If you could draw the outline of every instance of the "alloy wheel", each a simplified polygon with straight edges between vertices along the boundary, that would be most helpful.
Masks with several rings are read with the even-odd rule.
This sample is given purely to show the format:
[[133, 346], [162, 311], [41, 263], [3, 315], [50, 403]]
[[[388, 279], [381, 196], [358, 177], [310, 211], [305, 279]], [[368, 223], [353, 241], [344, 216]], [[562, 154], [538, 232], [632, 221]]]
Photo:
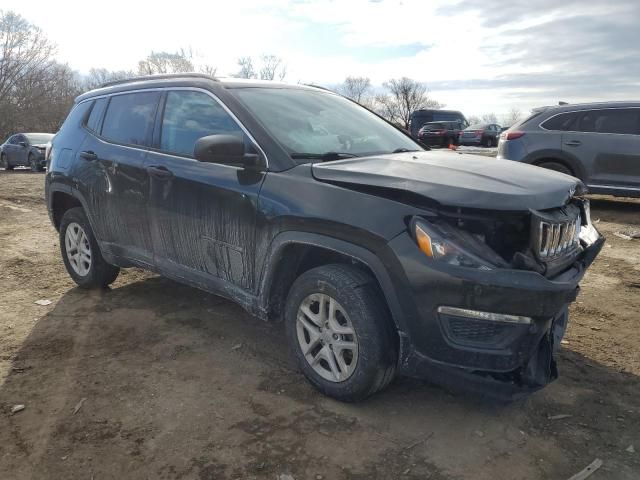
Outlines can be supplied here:
[[342, 382], [348, 379], [354, 372], [358, 359], [358, 343], [355, 330], [346, 311], [335, 299], [328, 295], [319, 293], [315, 293], [308, 296], [302, 301], [298, 310], [296, 326], [299, 345], [305, 359], [317, 374], [326, 380], [333, 382]]
[[91, 267], [92, 255], [89, 239], [82, 227], [77, 222], [72, 222], [67, 227], [65, 234], [65, 250], [69, 263], [76, 274], [83, 277], [87, 275]]

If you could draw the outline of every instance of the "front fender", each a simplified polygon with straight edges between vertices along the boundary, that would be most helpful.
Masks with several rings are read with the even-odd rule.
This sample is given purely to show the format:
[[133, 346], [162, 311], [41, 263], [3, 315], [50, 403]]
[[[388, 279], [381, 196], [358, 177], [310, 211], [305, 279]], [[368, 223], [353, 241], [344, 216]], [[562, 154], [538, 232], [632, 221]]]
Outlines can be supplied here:
[[290, 231], [278, 234], [272, 241], [265, 262], [259, 286], [259, 300], [264, 312], [268, 307], [270, 285], [274, 280], [279, 263], [283, 260], [285, 247], [292, 244], [302, 244], [327, 249], [352, 258], [368, 267], [372, 272], [381, 288], [395, 324], [400, 331], [404, 331], [404, 315], [390, 276], [381, 256], [385, 258], [389, 257], [389, 262], [393, 259], [391, 250], [385, 246], [388, 251], [377, 254], [361, 246], [342, 240], [317, 233]]

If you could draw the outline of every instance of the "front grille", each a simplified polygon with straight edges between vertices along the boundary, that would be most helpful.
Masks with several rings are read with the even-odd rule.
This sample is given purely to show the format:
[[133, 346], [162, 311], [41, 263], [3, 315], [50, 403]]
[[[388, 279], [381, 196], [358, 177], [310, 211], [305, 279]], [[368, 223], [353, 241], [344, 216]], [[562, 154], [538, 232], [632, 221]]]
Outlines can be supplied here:
[[570, 204], [565, 207], [543, 212], [533, 212], [532, 221], [532, 248], [537, 257], [542, 261], [547, 262], [572, 253], [579, 247], [579, 235], [581, 224], [580, 210], [576, 205]]
[[577, 247], [579, 241], [578, 236], [580, 229], [580, 216], [571, 221], [558, 223], [540, 222], [538, 245], [538, 256], [542, 259], [555, 257], [571, 251]]

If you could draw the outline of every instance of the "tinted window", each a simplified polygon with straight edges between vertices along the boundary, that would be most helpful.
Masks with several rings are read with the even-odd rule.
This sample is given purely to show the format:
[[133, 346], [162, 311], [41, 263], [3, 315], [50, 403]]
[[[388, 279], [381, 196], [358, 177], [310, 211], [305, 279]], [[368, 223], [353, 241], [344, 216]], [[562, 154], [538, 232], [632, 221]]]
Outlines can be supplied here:
[[611, 133], [616, 134], [640, 134], [640, 109], [605, 109], [588, 111], [582, 113], [579, 122], [579, 130], [583, 132]]
[[79, 127], [86, 117], [87, 114], [92, 105], [93, 102], [89, 101], [85, 101], [76, 105], [71, 111], [65, 120], [63, 124], [60, 129], [61, 132], [70, 127]]
[[12, 144], [16, 144], [18, 143], [17, 136], [13, 136], [8, 139], [7, 143]]
[[111, 97], [103, 123], [102, 136], [115, 142], [136, 145], [146, 145], [153, 126], [157, 103], [159, 96], [158, 92], [139, 93], [118, 95]]
[[25, 136], [31, 144], [37, 145], [38, 144], [45, 144], [50, 141], [53, 137], [55, 135], [51, 134], [39, 134], [35, 133], [37, 134], [25, 134]]
[[160, 144], [161, 149], [169, 152], [189, 156], [193, 155], [194, 147], [197, 140], [205, 136], [217, 134], [231, 134], [243, 137], [243, 131], [220, 104], [208, 95], [200, 92], [184, 91], [174, 91], [168, 93], [163, 117]]
[[422, 126], [426, 130], [439, 130], [444, 129], [446, 128], [446, 124], [442, 123], [428, 123]]
[[577, 113], [571, 112], [569, 113], [565, 113], [554, 116], [542, 123], [542, 127], [548, 130], [567, 131], [575, 129], [575, 121], [577, 117]]
[[94, 102], [94, 104], [88, 119], [85, 125], [91, 130], [98, 133], [100, 132], [100, 124], [108, 99], [106, 98], [100, 98]]

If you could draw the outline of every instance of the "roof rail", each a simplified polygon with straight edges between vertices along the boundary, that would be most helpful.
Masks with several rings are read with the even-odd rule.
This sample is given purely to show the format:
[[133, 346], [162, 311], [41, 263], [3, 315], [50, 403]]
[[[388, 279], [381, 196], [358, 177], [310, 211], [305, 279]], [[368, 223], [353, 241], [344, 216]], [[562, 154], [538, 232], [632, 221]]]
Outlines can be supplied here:
[[106, 82], [98, 88], [102, 88], [136, 81], [157, 80], [176, 78], [200, 78], [218, 81], [215, 77], [203, 73], [190, 72], [186, 73], [181, 73], [159, 74], [138, 76]]

